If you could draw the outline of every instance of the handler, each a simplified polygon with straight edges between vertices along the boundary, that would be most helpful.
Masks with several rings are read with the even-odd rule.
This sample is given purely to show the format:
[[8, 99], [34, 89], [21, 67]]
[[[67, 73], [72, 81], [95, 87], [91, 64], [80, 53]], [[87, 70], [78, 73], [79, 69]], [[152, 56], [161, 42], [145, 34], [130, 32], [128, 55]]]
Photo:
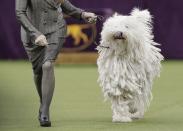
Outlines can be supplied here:
[[62, 47], [65, 40], [67, 30], [65, 21], [63, 17], [63, 13], [64, 13], [80, 20], [82, 19], [89, 23], [94, 24], [97, 18], [94, 13], [86, 12], [74, 6], [67, 0], [16, 0], [16, 13], [17, 19], [21, 25], [21, 38], [23, 45], [32, 64], [34, 75], [34, 79], [35, 83], [40, 99], [39, 117], [40, 126], [46, 127], [50, 127], [51, 123], [49, 115], [49, 109], [51, 102], [54, 90], [55, 85], [54, 70], [54, 62], [56, 58]]

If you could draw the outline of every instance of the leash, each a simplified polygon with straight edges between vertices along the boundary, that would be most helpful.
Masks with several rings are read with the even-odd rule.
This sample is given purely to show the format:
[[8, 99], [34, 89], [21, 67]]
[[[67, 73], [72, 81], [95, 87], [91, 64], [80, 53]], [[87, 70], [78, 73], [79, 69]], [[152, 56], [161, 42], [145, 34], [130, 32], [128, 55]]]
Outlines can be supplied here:
[[138, 8], [143, 9], [143, 0], [137, 0], [137, 4]]
[[[92, 31], [92, 37], [93, 43], [97, 46], [104, 48], [109, 49], [109, 47], [101, 45], [96, 42], [95, 37], [94, 31]], [[97, 21], [95, 22], [100, 21], [102, 21], [103, 22], [105, 18], [103, 17], [105, 16], [100, 15], [96, 15], [97, 17]]]

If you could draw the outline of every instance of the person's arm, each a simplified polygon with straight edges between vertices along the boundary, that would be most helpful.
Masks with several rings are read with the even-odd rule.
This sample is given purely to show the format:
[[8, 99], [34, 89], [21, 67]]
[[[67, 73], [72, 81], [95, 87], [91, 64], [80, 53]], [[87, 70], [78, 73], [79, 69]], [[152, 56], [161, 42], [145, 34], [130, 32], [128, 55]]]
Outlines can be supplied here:
[[[16, 0], [16, 15], [17, 19], [26, 31], [29, 32], [31, 38], [38, 43], [40, 42], [40, 35], [42, 39], [44, 35], [35, 28], [32, 24], [28, 18], [26, 13], [28, 4], [28, 0]], [[44, 45], [44, 42], [39, 43]], [[38, 37], [39, 39], [39, 40], [37, 39]]]
[[97, 17], [94, 13], [89, 12], [85, 12], [84, 10], [78, 8], [73, 5], [67, 0], [62, 0], [61, 7], [64, 13], [68, 15], [78, 19], [82, 19], [86, 21], [84, 22], [92, 23], [90, 24], [96, 23]]
[[78, 19], [81, 19], [82, 12], [85, 12], [83, 10], [78, 8], [73, 5], [67, 0], [62, 0], [61, 7], [63, 11], [64, 14], [65, 12], [65, 14]]

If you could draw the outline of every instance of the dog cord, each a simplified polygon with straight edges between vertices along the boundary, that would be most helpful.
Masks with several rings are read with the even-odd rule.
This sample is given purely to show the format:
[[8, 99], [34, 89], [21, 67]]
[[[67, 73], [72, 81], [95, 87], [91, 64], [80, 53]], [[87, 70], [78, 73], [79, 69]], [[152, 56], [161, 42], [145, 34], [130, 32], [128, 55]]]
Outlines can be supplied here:
[[[92, 35], [93, 43], [97, 46], [108, 49], [110, 48], [106, 46], [103, 46], [97, 43], [95, 39], [94, 31], [92, 31]], [[97, 20], [100, 21], [104, 21], [104, 17], [100, 15], [95, 15], [97, 16]]]

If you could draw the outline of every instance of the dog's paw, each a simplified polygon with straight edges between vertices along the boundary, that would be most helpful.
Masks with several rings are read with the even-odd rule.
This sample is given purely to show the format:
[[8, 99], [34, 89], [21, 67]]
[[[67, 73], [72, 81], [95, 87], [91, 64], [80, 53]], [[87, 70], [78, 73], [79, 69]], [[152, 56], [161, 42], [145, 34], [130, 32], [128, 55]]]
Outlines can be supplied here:
[[133, 120], [138, 119], [142, 119], [144, 116], [144, 114], [139, 112], [135, 112], [137, 113], [134, 113], [131, 117]]
[[132, 119], [129, 117], [125, 116], [119, 117], [120, 116], [116, 117], [113, 117], [112, 123], [113, 122], [122, 122], [123, 123], [132, 122]]

